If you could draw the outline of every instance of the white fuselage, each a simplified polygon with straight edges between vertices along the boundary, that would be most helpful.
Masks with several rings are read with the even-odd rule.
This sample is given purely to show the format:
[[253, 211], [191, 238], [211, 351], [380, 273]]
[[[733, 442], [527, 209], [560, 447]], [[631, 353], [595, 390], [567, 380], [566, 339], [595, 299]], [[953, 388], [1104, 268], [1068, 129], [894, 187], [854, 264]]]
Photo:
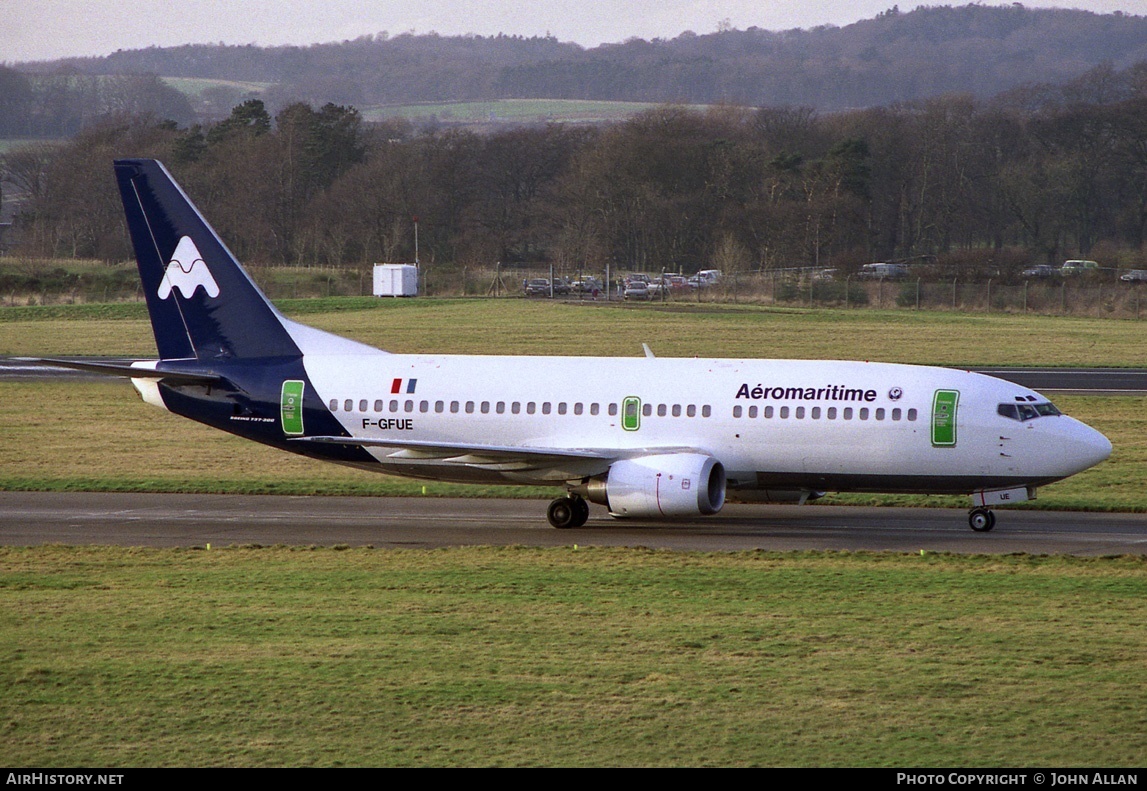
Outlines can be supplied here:
[[[350, 436], [371, 439], [563, 449], [616, 450], [622, 455], [688, 450], [710, 455], [725, 465], [730, 489], [962, 492], [1046, 483], [1084, 470], [1110, 455], [1110, 443], [1099, 433], [1068, 416], [1052, 415], [1021, 421], [998, 414], [998, 405], [1047, 401], [1029, 389], [981, 374], [935, 367], [843, 361], [413, 355], [376, 353], [305, 355], [304, 366], [318, 394]], [[573, 462], [542, 471], [464, 467], [409, 451], [372, 447], [368, 450], [384, 468], [405, 475], [468, 481], [559, 483], [601, 472], [592, 462]], [[945, 392], [953, 415], [937, 415], [937, 392]]]

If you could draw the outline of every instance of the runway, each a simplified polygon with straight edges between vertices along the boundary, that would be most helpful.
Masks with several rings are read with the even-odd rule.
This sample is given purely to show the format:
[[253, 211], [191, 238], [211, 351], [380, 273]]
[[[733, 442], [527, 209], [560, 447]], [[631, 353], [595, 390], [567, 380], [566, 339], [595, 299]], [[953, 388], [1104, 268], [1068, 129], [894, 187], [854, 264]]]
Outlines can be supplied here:
[[426, 548], [485, 545], [646, 547], [674, 551], [813, 550], [857, 551], [1066, 554], [1086, 556], [1147, 554], [1147, 515], [1032, 511], [998, 509], [996, 530], [982, 535], [969, 530], [964, 510], [830, 506], [728, 506], [717, 516], [681, 522], [662, 523], [614, 520], [596, 505], [585, 528], [556, 531], [545, 522], [545, 501], [447, 498], [401, 498], [0, 492], [0, 545], [20, 546], [48, 544], [171, 547], [218, 547], [249, 544], [267, 545], [409, 547]]

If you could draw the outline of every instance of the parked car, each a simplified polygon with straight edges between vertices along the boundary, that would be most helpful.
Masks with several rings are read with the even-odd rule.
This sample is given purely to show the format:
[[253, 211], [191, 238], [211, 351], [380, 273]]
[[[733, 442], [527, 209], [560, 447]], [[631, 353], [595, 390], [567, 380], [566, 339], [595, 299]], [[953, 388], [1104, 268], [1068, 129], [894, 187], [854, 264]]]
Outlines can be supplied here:
[[631, 279], [626, 282], [623, 295], [625, 300], [646, 300], [650, 298], [649, 283], [645, 280]]
[[591, 293], [595, 291], [603, 291], [603, 284], [595, 277], [587, 275], [584, 279], [574, 281], [571, 285], [571, 288], [574, 293]]
[[526, 296], [550, 296], [550, 281], [545, 278], [535, 278], [524, 281], [524, 291]]
[[1134, 283], [1147, 282], [1147, 270], [1139, 269], [1132, 270], [1120, 276], [1120, 280], [1124, 282]]
[[1099, 266], [1097, 262], [1088, 260], [1067, 260], [1060, 268], [1060, 273], [1065, 276], [1079, 275], [1089, 271], [1099, 270]]
[[1057, 270], [1049, 264], [1041, 264], [1026, 269], [1021, 273], [1023, 278], [1050, 278], [1057, 274]]
[[863, 265], [857, 277], [863, 280], [879, 280], [883, 279], [892, 280], [900, 280], [908, 277], [908, 268], [902, 264], [886, 263], [872, 263]]

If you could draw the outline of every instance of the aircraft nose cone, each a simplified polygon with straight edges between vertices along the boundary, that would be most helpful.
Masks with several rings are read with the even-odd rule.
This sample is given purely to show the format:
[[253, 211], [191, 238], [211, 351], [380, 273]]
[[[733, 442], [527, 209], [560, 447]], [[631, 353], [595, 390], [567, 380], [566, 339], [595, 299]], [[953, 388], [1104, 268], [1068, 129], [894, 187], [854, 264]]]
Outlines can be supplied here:
[[1065, 460], [1078, 472], [1094, 466], [1109, 458], [1112, 451], [1112, 445], [1106, 436], [1094, 429], [1082, 423], [1077, 422], [1073, 429], [1065, 439], [1063, 450]]

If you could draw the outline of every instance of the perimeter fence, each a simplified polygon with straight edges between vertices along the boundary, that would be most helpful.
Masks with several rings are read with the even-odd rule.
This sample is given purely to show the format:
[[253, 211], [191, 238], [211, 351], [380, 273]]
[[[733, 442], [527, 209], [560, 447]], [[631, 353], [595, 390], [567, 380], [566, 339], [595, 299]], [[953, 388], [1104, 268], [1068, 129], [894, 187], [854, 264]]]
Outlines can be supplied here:
[[[624, 277], [605, 272], [563, 271], [542, 267], [424, 267], [420, 271], [420, 295], [435, 297], [485, 297], [507, 299], [551, 299], [588, 302], [753, 304], [813, 308], [922, 310], [1106, 317], [1129, 319], [1147, 318], [1147, 283], [1119, 281], [1116, 273], [1014, 282], [910, 279], [900, 280], [821, 279], [781, 272], [743, 273], [724, 276], [709, 286], [693, 287], [682, 283], [669, 287], [627, 291]], [[61, 304], [92, 302], [141, 301], [143, 296], [134, 264], [103, 265], [94, 263], [59, 265], [50, 261], [24, 262], [0, 258], [0, 305]], [[272, 300], [337, 296], [366, 296], [372, 294], [372, 266], [280, 266], [248, 265], [252, 277]], [[656, 284], [660, 273], [645, 275]]]

